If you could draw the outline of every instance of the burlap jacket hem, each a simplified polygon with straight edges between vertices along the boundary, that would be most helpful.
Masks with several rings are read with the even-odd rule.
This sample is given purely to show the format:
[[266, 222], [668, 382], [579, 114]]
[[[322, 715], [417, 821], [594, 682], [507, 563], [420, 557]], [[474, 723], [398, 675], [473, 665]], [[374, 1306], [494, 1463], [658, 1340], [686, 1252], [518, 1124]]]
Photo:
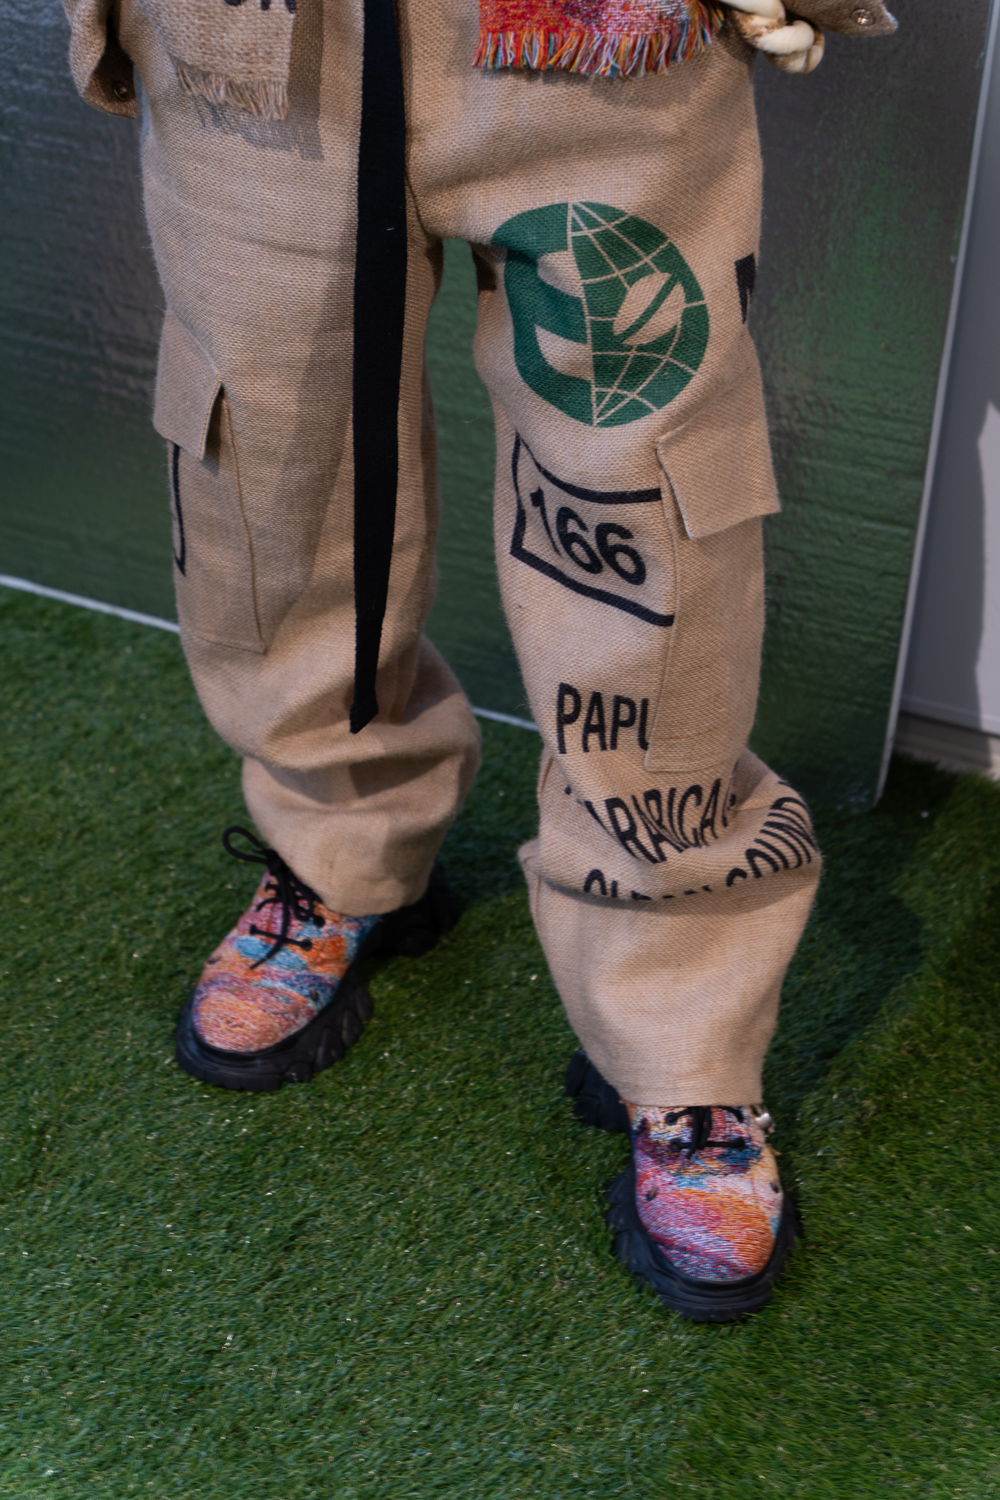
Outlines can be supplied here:
[[[287, 85], [294, 14], [286, 4], [261, 9], [251, 4], [228, 8], [221, 36], [217, 19], [209, 31], [210, 8], [215, 0], [202, 0], [203, 9], [191, 23], [192, 5], [180, 6], [173, 0], [143, 0], [143, 7], [171, 54], [182, 88], [217, 102], [226, 102], [269, 119], [284, 119], [287, 114]], [[137, 108], [131, 63], [118, 42], [113, 25], [114, 0], [62, 0], [71, 24], [70, 64], [76, 87], [85, 101], [113, 115], [136, 116]], [[794, 13], [826, 30], [861, 36], [886, 35], [896, 26], [881, 0], [794, 0]]]

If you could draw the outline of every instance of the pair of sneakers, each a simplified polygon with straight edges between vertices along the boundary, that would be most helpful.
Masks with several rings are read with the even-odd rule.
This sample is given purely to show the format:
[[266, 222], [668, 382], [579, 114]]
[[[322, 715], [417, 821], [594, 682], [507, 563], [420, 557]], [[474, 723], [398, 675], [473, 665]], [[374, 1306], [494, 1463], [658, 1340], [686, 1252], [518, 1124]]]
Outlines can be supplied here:
[[[179, 1018], [176, 1035], [178, 1064], [204, 1082], [236, 1090], [271, 1091], [288, 1082], [306, 1082], [339, 1059], [360, 1036], [372, 1013], [372, 1001], [358, 974], [362, 960], [376, 953], [422, 956], [456, 923], [460, 911], [438, 864], [419, 902], [383, 916], [356, 917], [333, 912], [280, 858], [245, 829], [229, 828], [222, 838], [228, 852], [266, 869], [250, 906], [210, 957]], [[781, 1187], [776, 1161], [766, 1139], [771, 1117], [754, 1105], [684, 1106], [625, 1104], [581, 1051], [569, 1063], [565, 1083], [582, 1123], [631, 1135], [630, 1165], [608, 1186], [608, 1220], [615, 1232], [614, 1253], [671, 1308], [699, 1321], [729, 1321], [763, 1307], [795, 1241], [795, 1211]]]

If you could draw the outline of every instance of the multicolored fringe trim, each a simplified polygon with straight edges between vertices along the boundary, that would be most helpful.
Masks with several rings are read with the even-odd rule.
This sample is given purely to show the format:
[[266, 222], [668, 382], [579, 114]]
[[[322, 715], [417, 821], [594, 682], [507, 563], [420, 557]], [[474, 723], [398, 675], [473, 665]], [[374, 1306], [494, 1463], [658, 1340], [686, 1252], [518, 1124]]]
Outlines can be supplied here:
[[704, 52], [724, 23], [724, 9], [708, 0], [480, 0], [480, 38], [474, 65], [489, 70], [512, 68], [541, 70], [560, 69], [584, 75], [607, 77], [639, 77], [666, 71], [670, 65]]

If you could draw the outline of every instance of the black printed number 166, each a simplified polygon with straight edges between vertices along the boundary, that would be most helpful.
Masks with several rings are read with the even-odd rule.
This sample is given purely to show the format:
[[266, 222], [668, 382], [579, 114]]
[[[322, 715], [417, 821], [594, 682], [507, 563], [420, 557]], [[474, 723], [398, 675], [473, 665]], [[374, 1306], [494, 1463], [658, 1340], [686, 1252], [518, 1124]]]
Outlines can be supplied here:
[[581, 516], [568, 506], [561, 506], [555, 514], [555, 536], [550, 525], [544, 491], [539, 487], [531, 493], [531, 504], [539, 511], [547, 535], [554, 552], [558, 555], [561, 551], [586, 573], [593, 575], [601, 573], [605, 565], [624, 581], [635, 586], [643, 584], [647, 575], [646, 565], [636, 549], [624, 544], [633, 539], [633, 533], [623, 526], [612, 523], [599, 523], [593, 531], [594, 546], [587, 540], [589, 529]]

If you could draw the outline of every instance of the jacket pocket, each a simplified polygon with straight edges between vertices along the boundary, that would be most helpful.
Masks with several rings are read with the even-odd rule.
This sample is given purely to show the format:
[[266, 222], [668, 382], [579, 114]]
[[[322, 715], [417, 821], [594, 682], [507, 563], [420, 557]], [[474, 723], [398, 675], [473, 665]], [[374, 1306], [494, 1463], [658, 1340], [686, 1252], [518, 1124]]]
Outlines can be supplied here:
[[760, 378], [753, 349], [747, 340], [749, 354], [723, 392], [679, 428], [658, 440], [657, 453], [664, 476], [661, 490], [667, 522], [673, 534], [676, 588], [674, 621], [646, 759], [646, 768], [660, 772], [705, 769], [735, 763], [749, 736], [756, 710], [764, 619], [764, 585], [761, 517], [780, 508], [772, 469]]
[[213, 643], [259, 653], [265, 651], [257, 616], [252, 545], [241, 494], [238, 461], [229, 406], [221, 377], [209, 355], [169, 310], [161, 337], [153, 425], [169, 444], [169, 472], [174, 531], [175, 586], [182, 631]]
[[182, 89], [218, 104], [228, 103], [265, 119], [280, 120], [287, 118], [287, 90], [295, 12], [295, 0], [279, 0], [273, 7], [269, 0], [243, 6], [242, 0], [229, 0], [226, 5], [195, 0], [135, 0], [170, 57]]

